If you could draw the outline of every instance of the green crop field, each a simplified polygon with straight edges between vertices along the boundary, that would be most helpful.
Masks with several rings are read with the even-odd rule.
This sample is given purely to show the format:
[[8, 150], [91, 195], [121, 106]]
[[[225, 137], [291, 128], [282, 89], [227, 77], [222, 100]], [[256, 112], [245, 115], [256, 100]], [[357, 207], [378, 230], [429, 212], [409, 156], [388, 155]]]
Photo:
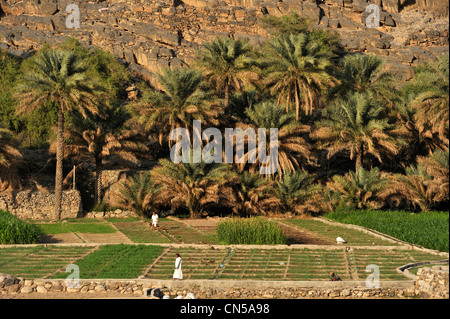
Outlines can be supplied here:
[[151, 230], [147, 224], [137, 221], [130, 221], [122, 222], [116, 221], [118, 222], [114, 222], [114, 226], [126, 236], [136, 243], [169, 243], [172, 241], [167, 237], [160, 232], [156, 230]]
[[[151, 264], [163, 251], [163, 247], [155, 246], [149, 246], [127, 245], [122, 244], [120, 245], [110, 245], [102, 246], [84, 258], [77, 261], [76, 264], [79, 267], [81, 279], [102, 278], [119, 278], [123, 279], [136, 278], [144, 272], [147, 266]], [[52, 278], [65, 278], [68, 274], [60, 272], [52, 276]]]
[[224, 246], [220, 248], [174, 247], [165, 247], [153, 245], [129, 245], [121, 244], [89, 247], [59, 246], [12, 247], [0, 249], [0, 272], [28, 278], [67, 278], [66, 266], [74, 262], [79, 268], [81, 279], [105, 279], [109, 278], [132, 279], [144, 275], [146, 279], [171, 279], [174, 267], [175, 253], [181, 253], [184, 279], [237, 280], [327, 281], [330, 272], [334, 271], [344, 280], [364, 280], [368, 275], [365, 270], [368, 265], [376, 264], [379, 268], [381, 280], [404, 280], [409, 279], [397, 272], [396, 268], [406, 264], [421, 261], [441, 261], [443, 257], [420, 251], [365, 249], [352, 248], [349, 252], [345, 248], [325, 249], [247, 249]]
[[4, 248], [0, 249], [0, 272], [9, 274], [13, 276], [21, 276], [27, 278], [41, 278], [52, 273], [65, 266], [82, 257], [94, 249], [91, 247], [76, 247], [78, 246], [69, 247], [49, 246], [51, 247], [38, 246], [33, 247], [18, 247]]
[[348, 245], [355, 246], [376, 246], [380, 245], [384, 246], [399, 245], [380, 238], [357, 230], [345, 228], [345, 227], [337, 225], [332, 225], [318, 220], [310, 219], [288, 219], [283, 221], [284, 222], [292, 224], [300, 228], [313, 233], [320, 237], [324, 238], [332, 243], [336, 243], [336, 238], [339, 236], [345, 239]]
[[181, 222], [167, 219], [168, 220], [160, 220], [159, 224], [160, 226], [160, 231], [164, 234], [168, 236], [173, 242], [190, 244], [194, 243], [199, 244], [218, 244], [219, 242], [216, 236], [201, 232], [197, 230], [192, 227], [188, 226]]
[[433, 249], [445, 252], [449, 251], [449, 212], [434, 212], [410, 213], [402, 211], [351, 211], [349, 212], [334, 212], [326, 215], [325, 217], [342, 223], [358, 225], [379, 231], [404, 241], [422, 246], [426, 248]]

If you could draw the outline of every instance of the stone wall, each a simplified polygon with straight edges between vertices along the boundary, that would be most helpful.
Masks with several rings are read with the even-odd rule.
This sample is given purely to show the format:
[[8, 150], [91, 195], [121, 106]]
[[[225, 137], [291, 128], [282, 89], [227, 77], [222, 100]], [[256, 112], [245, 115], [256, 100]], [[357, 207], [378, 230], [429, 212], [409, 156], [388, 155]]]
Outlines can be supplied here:
[[415, 284], [416, 290], [422, 297], [435, 298], [442, 298], [449, 299], [449, 266], [432, 266], [431, 268], [429, 267], [420, 268], [417, 273]]
[[147, 297], [149, 289], [158, 288], [172, 299], [178, 296], [186, 297], [187, 293], [193, 293], [197, 299], [242, 299], [270, 299], [274, 298], [289, 299], [302, 298], [321, 299], [344, 298], [411, 298], [416, 297], [437, 299], [444, 298], [449, 298], [449, 275], [448, 266], [435, 266], [420, 269], [415, 280], [410, 280], [387, 282], [380, 282], [380, 288], [366, 288], [364, 282], [357, 281], [353, 282], [348, 281], [338, 282], [289, 282], [247, 281], [194, 280], [186, 281], [158, 280], [137, 279], [133, 280], [108, 279], [80, 280], [77, 288], [67, 287], [65, 280], [37, 279], [33, 280], [20, 277], [16, 278], [6, 274], [0, 274], [0, 294], [7, 295], [36, 293], [40, 294], [53, 293], [61, 293], [60, 298], [64, 298], [64, 293], [97, 294], [96, 298], [102, 298], [107, 293], [119, 295], [123, 294], [124, 297]]
[[[34, 220], [41, 219], [57, 219], [54, 213], [54, 205], [55, 197], [53, 193], [41, 191], [21, 191], [17, 192], [6, 192], [0, 193], [0, 209], [11, 212], [14, 215], [21, 219], [30, 219]], [[62, 198], [62, 213], [61, 218], [78, 218], [82, 212], [81, 196], [79, 192], [75, 190], [71, 190], [69, 191], [64, 191]]]
[[78, 288], [71, 288], [66, 286], [65, 280], [58, 280], [42, 279], [30, 280], [22, 278], [15, 278], [5, 274], [0, 274], [0, 294], [7, 295], [36, 293], [40, 294], [55, 293], [62, 293], [61, 298], [64, 298], [64, 293], [97, 294], [96, 298], [101, 298], [109, 293], [123, 294], [123, 297], [147, 297], [149, 289], [158, 288], [172, 299], [181, 296], [186, 297], [187, 293], [192, 293], [198, 299], [223, 299], [227, 298], [234, 299], [258, 299], [262, 298], [266, 299], [279, 298], [285, 299], [306, 298], [316, 299], [347, 298], [401, 298], [414, 297], [415, 291], [411, 284], [392, 285], [391, 287], [371, 288], [366, 288], [357, 283], [355, 286], [343, 287], [330, 282], [329, 287], [314, 287], [314, 283], [307, 287], [299, 287], [291, 283], [283, 282], [283, 287], [270, 288], [270, 281], [267, 285], [253, 284], [248, 282], [228, 281], [225, 285], [220, 282], [213, 286], [194, 282], [189, 283], [184, 281], [179, 282], [167, 281], [133, 280], [80, 280]]

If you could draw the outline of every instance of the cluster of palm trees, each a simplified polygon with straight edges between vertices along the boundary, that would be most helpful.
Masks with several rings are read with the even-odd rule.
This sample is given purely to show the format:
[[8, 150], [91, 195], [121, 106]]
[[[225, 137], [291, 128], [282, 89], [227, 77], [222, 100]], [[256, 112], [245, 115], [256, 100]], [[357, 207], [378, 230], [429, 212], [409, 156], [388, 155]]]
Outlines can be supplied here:
[[[76, 51], [44, 50], [35, 59], [33, 68], [24, 76], [17, 89], [20, 103], [17, 112], [28, 112], [50, 101], [58, 111], [56, 151], [57, 164], [56, 181], [57, 214], [61, 211], [59, 197], [62, 189], [62, 161], [65, 155], [88, 157], [96, 164], [96, 201], [101, 202], [101, 175], [103, 158], [115, 153], [135, 163], [140, 156], [163, 152], [166, 156], [173, 144], [169, 137], [170, 130], [179, 127], [192, 131], [193, 120], [201, 120], [202, 124], [214, 126], [222, 130], [229, 127], [278, 129], [278, 171], [271, 176], [261, 176], [257, 171], [264, 163], [248, 161], [252, 154], [247, 150], [243, 162], [231, 164], [213, 163], [174, 163], [163, 156], [152, 170], [132, 176], [124, 185], [120, 195], [124, 206], [143, 214], [155, 209], [183, 208], [196, 218], [218, 209], [245, 216], [278, 212], [297, 214], [329, 211], [339, 207], [364, 208], [390, 208], [395, 206], [426, 211], [448, 203], [448, 95], [449, 56], [443, 56], [436, 61], [417, 68], [414, 80], [404, 84], [391, 74], [383, 71], [383, 59], [372, 55], [354, 54], [337, 57], [332, 44], [328, 44], [315, 33], [304, 31], [297, 34], [284, 34], [269, 40], [264, 47], [255, 48], [246, 40], [218, 38], [202, 46], [194, 65], [180, 69], [166, 69], [157, 77], [162, 90], [141, 87], [141, 98], [136, 102], [125, 103], [111, 94], [111, 87], [86, 76], [86, 63]], [[64, 125], [65, 118], [70, 112], [70, 123]]]
[[[308, 32], [276, 37], [261, 52], [251, 47], [247, 41], [219, 38], [203, 46], [193, 67], [179, 70], [166, 70], [158, 77], [163, 90], [155, 92], [135, 106], [136, 120], [147, 128], [158, 127], [161, 147], [170, 148], [169, 133], [175, 126], [192, 130], [192, 119], [198, 119], [221, 128], [232, 125], [242, 128], [278, 128], [278, 171], [274, 176], [263, 177], [257, 173], [262, 163], [247, 160], [253, 155], [249, 150], [244, 157], [244, 161], [233, 164], [175, 164], [166, 159], [159, 160], [159, 165], [146, 175], [155, 182], [148, 190], [151, 198], [146, 201], [158, 206], [183, 207], [193, 216], [201, 216], [203, 212], [219, 207], [240, 215], [257, 215], [276, 212], [297, 214], [328, 211], [338, 208], [386, 208], [399, 207], [426, 211], [444, 206], [448, 201], [448, 89], [448, 55], [433, 63], [416, 69], [417, 76], [411, 83], [403, 83], [390, 73], [383, 71], [383, 60], [375, 56], [359, 54], [347, 55], [334, 64], [332, 47], [320, 46]], [[123, 194], [125, 205], [132, 205], [128, 195]], [[123, 187], [128, 189], [137, 182], [131, 181]], [[428, 78], [433, 73], [433, 82]]]

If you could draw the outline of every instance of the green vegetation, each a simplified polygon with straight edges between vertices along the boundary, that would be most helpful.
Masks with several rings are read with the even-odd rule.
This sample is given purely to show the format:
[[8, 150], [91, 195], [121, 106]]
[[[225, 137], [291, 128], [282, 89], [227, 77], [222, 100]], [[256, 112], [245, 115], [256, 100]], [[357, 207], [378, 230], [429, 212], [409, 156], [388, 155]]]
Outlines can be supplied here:
[[[271, 37], [262, 45], [254, 45], [250, 40], [216, 38], [202, 45], [189, 67], [163, 69], [156, 77], [158, 88], [132, 76], [125, 66], [108, 53], [83, 47], [77, 40], [71, 38], [55, 48], [45, 45], [33, 57], [21, 60], [2, 52], [0, 58], [0, 186], [16, 189], [11, 174], [27, 172], [19, 169], [24, 146], [43, 148], [53, 154], [56, 148], [55, 215], [59, 217], [62, 182], [68, 183], [74, 172], [62, 171], [63, 153], [75, 166], [90, 170], [86, 162], [95, 165], [96, 177], [95, 190], [80, 173], [78, 189], [83, 189], [83, 205], [95, 198], [98, 210], [102, 208], [102, 171], [107, 167], [138, 170], [142, 175], [131, 176], [121, 192], [125, 198], [123, 206], [144, 216], [150, 210], [160, 211], [172, 209], [195, 218], [211, 215], [236, 215], [240, 216], [282, 214], [306, 215], [321, 214], [343, 208], [420, 211], [445, 210], [449, 202], [448, 174], [449, 112], [448, 84], [449, 64], [448, 54], [416, 67], [414, 79], [407, 82], [386, 71], [384, 57], [367, 54], [347, 54], [340, 50], [339, 37], [335, 34], [314, 28], [314, 24], [294, 14], [278, 17], [266, 15], [262, 19]], [[262, 146], [262, 139], [245, 134], [243, 149], [238, 150], [238, 141], [225, 145], [237, 150], [234, 159], [223, 159], [223, 138], [226, 128], [234, 127], [242, 130], [259, 128], [278, 129], [278, 159], [276, 172], [263, 181], [249, 176], [267, 165], [248, 146]], [[202, 139], [203, 163], [172, 163], [168, 158], [174, 141], [169, 134], [174, 128], [192, 130], [193, 120], [201, 120], [204, 128], [210, 125], [218, 130]], [[51, 158], [46, 168], [52, 167], [54, 162]], [[148, 159], [159, 164], [150, 167]]]
[[100, 234], [113, 233], [117, 231], [110, 225], [102, 223], [52, 223], [50, 224], [36, 224], [35, 226], [44, 234], [59, 234], [72, 232], [85, 233], [93, 233]]
[[[144, 246], [126, 245], [123, 244], [119, 245], [109, 245], [103, 246], [81, 259], [77, 260], [76, 264], [80, 270], [80, 279], [103, 278], [116, 278], [127, 279], [136, 278], [145, 271], [145, 270], [163, 251], [164, 247], [154, 246]], [[51, 278], [64, 278], [68, 275], [64, 273], [57, 273]]]
[[[94, 249], [91, 247], [64, 247], [52, 246], [46, 247], [39, 245], [40, 246], [28, 247], [22, 247], [0, 248], [0, 272], [9, 274], [13, 276], [22, 276], [28, 279], [41, 278], [49, 275], [70, 264], [72, 261], [82, 257]], [[67, 273], [61, 278], [66, 278], [68, 273]]]
[[[151, 231], [148, 225], [138, 221], [128, 220], [123, 222], [118, 219], [113, 223], [122, 233], [136, 243], [170, 243], [171, 241], [166, 237], [159, 232], [155, 230], [156, 231]], [[160, 217], [160, 223], [164, 220]]]
[[435, 212], [412, 213], [401, 211], [383, 211], [363, 210], [361, 211], [338, 211], [327, 214], [325, 217], [342, 223], [359, 225], [365, 227], [384, 233], [404, 241], [422, 246], [426, 248], [447, 252], [449, 251], [449, 212]]
[[34, 225], [30, 224], [18, 219], [17, 217], [6, 211], [0, 210], [0, 244], [34, 244], [39, 241], [40, 235], [38, 228]]
[[275, 221], [259, 218], [250, 218], [246, 219], [240, 218], [232, 218], [232, 219], [219, 222], [217, 226], [217, 235], [220, 241], [224, 242], [226, 244], [286, 244], [286, 239], [277, 223]]
[[354, 229], [349, 229], [339, 225], [334, 225], [313, 219], [286, 219], [284, 222], [294, 225], [303, 230], [309, 231], [326, 240], [331, 244], [336, 244], [336, 239], [338, 236], [344, 238], [348, 245], [355, 246], [384, 246], [399, 245], [397, 244]]

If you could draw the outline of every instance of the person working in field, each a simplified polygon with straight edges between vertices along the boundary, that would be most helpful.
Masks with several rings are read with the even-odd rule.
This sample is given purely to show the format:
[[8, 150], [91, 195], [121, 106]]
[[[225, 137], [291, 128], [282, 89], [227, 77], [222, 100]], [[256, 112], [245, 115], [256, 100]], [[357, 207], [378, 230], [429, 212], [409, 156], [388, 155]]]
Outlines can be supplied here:
[[151, 229], [154, 230], [152, 229], [157, 228], [159, 227], [158, 223], [159, 221], [159, 217], [154, 211], [152, 215], [152, 220]]
[[341, 279], [336, 273], [332, 272], [330, 272], [330, 281], [341, 281]]
[[173, 280], [177, 279], [182, 280], [183, 276], [182, 271], [182, 264], [181, 257], [179, 253], [176, 253], [175, 268], [173, 275]]

